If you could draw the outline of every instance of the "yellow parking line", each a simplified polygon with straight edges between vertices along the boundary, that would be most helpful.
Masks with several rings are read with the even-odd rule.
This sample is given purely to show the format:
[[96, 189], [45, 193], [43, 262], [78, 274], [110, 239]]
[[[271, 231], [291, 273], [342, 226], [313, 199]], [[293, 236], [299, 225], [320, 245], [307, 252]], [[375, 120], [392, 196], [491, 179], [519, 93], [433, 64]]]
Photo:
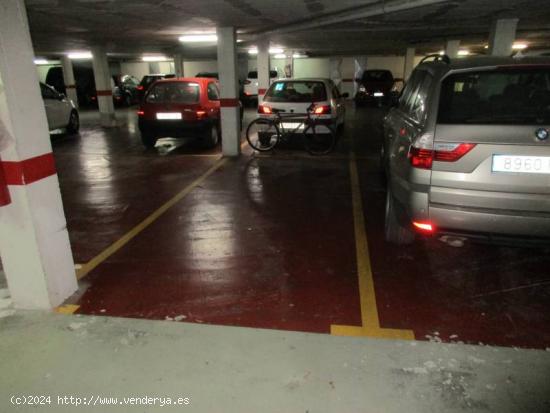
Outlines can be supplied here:
[[120, 249], [141, 232], [154, 222], [169, 209], [186, 196], [226, 162], [226, 158], [221, 158], [203, 174], [192, 182], [141, 222], [108, 247], [103, 251], [81, 267], [76, 272], [77, 279], [81, 279], [112, 255]]
[[67, 304], [66, 305], [62, 305], [58, 307], [54, 308], [54, 312], [61, 314], [72, 314], [76, 312], [80, 306], [79, 305]]
[[362, 326], [331, 325], [331, 334], [345, 336], [364, 336], [380, 338], [407, 339], [414, 339], [414, 332], [410, 330], [388, 329], [380, 327], [379, 317], [377, 308], [373, 277], [369, 253], [368, 241], [365, 226], [363, 207], [357, 165], [357, 160], [353, 151], [349, 161], [349, 169], [351, 181], [352, 200], [356, 254]]

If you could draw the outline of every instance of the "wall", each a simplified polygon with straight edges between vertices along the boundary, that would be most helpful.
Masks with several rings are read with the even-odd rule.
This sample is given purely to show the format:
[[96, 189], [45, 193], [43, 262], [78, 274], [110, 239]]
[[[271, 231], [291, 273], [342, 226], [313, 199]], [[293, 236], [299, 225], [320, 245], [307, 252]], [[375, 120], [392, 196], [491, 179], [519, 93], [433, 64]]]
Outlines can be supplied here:
[[36, 65], [37, 72], [40, 83], [41, 82], [45, 83], [46, 77], [48, 72], [50, 68], [57, 66], [61, 66], [58, 64], [53, 64], [49, 65]]
[[184, 76], [190, 77], [194, 77], [197, 73], [202, 72], [218, 72], [218, 66], [216, 60], [210, 60], [206, 61], [184, 61]]

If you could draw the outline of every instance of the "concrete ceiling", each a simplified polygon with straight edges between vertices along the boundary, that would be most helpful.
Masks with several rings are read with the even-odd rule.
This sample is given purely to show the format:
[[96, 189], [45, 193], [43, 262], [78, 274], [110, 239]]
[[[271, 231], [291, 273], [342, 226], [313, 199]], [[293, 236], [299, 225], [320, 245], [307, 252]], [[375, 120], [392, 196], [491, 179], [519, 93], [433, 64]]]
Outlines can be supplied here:
[[[170, 53], [181, 51], [190, 58], [215, 57], [215, 45], [182, 45], [178, 40], [179, 35], [190, 32], [213, 30], [219, 25], [231, 25], [237, 28], [242, 39], [241, 50], [254, 43], [257, 37], [255, 33], [293, 23], [307, 22], [339, 12], [361, 7], [381, 1], [333, 0], [26, 0], [32, 38], [37, 55], [53, 55], [71, 50], [87, 50], [94, 44], [104, 44], [109, 52], [123, 56], [145, 53]], [[271, 44], [308, 52], [313, 55], [402, 54], [406, 46], [415, 45], [421, 54], [441, 49], [446, 39], [460, 39], [464, 46], [481, 52], [487, 41], [491, 22], [495, 17], [516, 17], [520, 19], [517, 38], [528, 42], [532, 48], [550, 48], [550, 8], [547, 0], [451, 0], [432, 5], [394, 13], [387, 13], [364, 19], [353, 19], [349, 21], [301, 31], [270, 35]]]

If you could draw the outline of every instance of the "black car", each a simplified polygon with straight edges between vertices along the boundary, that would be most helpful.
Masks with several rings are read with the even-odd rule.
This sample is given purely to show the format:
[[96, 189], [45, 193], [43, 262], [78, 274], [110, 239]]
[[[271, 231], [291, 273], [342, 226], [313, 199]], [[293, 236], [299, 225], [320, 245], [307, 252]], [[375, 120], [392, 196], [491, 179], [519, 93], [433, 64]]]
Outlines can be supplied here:
[[175, 74], [151, 74], [143, 76], [141, 81], [137, 87], [137, 91], [138, 99], [141, 102], [145, 94], [149, 88], [155, 81], [167, 78], [175, 78]]
[[115, 86], [113, 90], [113, 99], [115, 104], [122, 106], [130, 106], [139, 102], [138, 90], [139, 82], [136, 78], [130, 75], [122, 75], [118, 76], [113, 76], [113, 79]]
[[219, 79], [219, 74], [216, 72], [198, 72], [195, 77], [208, 78], [212, 78]]
[[358, 91], [355, 96], [355, 102], [357, 106], [369, 103], [373, 103], [379, 106], [383, 104], [390, 104], [394, 94], [393, 87], [394, 89], [395, 80], [390, 70], [365, 70], [361, 78], [355, 80], [359, 85]]

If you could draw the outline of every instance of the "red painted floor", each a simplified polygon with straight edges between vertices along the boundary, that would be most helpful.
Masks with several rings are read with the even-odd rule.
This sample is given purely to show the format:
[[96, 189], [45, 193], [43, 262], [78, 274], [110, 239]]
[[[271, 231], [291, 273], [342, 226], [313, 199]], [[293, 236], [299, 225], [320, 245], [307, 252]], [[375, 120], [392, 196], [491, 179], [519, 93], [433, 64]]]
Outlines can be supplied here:
[[[312, 159], [297, 149], [279, 151], [275, 156], [257, 159], [246, 155], [225, 165], [143, 232], [88, 275], [81, 285], [81, 291], [72, 300], [80, 305], [79, 313], [158, 319], [181, 316], [184, 321], [328, 333], [331, 324], [360, 325], [359, 294], [357, 282], [350, 185], [347, 159], [353, 138], [358, 155], [365, 216], [381, 327], [412, 329], [419, 340], [435, 335], [446, 341], [543, 348], [550, 346], [550, 251], [470, 244], [456, 250], [436, 240], [423, 240], [410, 247], [395, 247], [383, 242], [384, 188], [378, 165], [383, 111], [367, 108], [358, 112], [350, 111], [345, 133], [332, 160]], [[92, 125], [84, 126], [81, 138], [53, 142], [76, 262], [86, 262], [214, 164], [216, 156], [204, 157], [199, 149], [169, 142], [153, 151], [142, 150], [131, 116], [127, 127], [105, 131]]]

